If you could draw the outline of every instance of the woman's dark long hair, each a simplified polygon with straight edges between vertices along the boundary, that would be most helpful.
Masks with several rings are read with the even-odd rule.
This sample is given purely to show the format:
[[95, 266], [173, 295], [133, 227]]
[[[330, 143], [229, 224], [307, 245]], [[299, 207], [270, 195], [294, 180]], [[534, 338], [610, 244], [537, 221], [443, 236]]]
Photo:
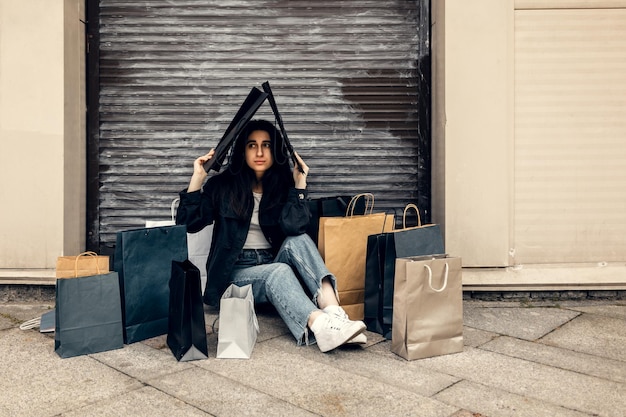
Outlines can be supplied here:
[[220, 174], [221, 184], [214, 196], [217, 204], [227, 202], [232, 208], [237, 216], [243, 219], [253, 206], [252, 190], [257, 181], [255, 172], [248, 166], [245, 160], [245, 147], [250, 134], [258, 130], [265, 131], [270, 135], [273, 164], [264, 174], [261, 181], [264, 195], [264, 201], [268, 202], [268, 208], [285, 202], [289, 189], [294, 186], [293, 176], [289, 163], [289, 155], [282, 136], [271, 122], [264, 120], [251, 120], [237, 138], [233, 147], [226, 170]]

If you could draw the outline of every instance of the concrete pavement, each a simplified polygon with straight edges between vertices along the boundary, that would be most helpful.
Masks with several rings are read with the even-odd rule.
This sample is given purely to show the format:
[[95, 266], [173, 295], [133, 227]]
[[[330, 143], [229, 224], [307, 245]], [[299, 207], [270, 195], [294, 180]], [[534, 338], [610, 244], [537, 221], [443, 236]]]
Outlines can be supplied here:
[[165, 336], [126, 346], [122, 349], [62, 360], [55, 352], [52, 334], [40, 334], [38, 329], [20, 330], [19, 325], [53, 307], [53, 303], [11, 302], [0, 305], [0, 416], [68, 417], [99, 416], [362, 416], [626, 416], [626, 300], [538, 302], [493, 302], [464, 300], [464, 352], [409, 362], [390, 352], [390, 342], [369, 332], [367, 347], [341, 348], [323, 355], [316, 346], [298, 347], [278, 316], [272, 311], [258, 311], [261, 331], [251, 359], [247, 360], [216, 359], [217, 336], [209, 330], [217, 312], [205, 309], [210, 357], [206, 360], [182, 363], [177, 362], [165, 344]]

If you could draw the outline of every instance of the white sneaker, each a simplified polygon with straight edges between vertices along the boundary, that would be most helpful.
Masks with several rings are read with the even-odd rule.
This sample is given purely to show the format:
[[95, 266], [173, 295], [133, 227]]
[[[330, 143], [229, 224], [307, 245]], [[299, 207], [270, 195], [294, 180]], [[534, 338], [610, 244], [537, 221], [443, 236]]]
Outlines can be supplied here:
[[351, 345], [363, 345], [367, 344], [367, 337], [364, 333], [360, 333], [353, 338], [347, 341], [346, 344]]
[[367, 345], [367, 336], [365, 336], [365, 333], [359, 333], [351, 339], [346, 342], [346, 345]]
[[326, 352], [332, 350], [345, 343], [364, 331], [366, 326], [363, 322], [355, 321], [343, 320], [326, 313], [322, 313], [313, 323], [311, 327], [316, 339], [319, 348], [322, 352]]
[[[344, 309], [340, 306], [328, 306], [322, 310], [328, 314], [333, 315], [340, 319], [349, 320], [348, 316]], [[361, 332], [351, 339], [346, 342], [346, 344], [356, 344], [363, 345], [367, 344], [367, 336]]]

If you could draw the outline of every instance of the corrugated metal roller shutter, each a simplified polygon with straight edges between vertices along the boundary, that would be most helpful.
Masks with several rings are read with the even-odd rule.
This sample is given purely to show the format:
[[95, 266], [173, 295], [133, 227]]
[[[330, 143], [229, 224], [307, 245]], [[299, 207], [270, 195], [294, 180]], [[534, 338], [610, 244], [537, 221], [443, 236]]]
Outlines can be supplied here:
[[626, 9], [518, 10], [515, 14], [515, 257], [516, 263], [567, 263], [625, 261], [626, 254]]
[[[421, 51], [427, 51], [429, 45], [418, 37], [418, 15], [421, 11], [417, 1], [226, 1], [192, 0], [147, 1], [101, 0], [100, 5], [100, 231], [100, 242], [110, 247], [118, 230], [142, 226], [147, 218], [168, 217], [170, 201], [186, 186], [195, 158], [214, 147], [250, 89], [269, 79], [292, 143], [311, 167], [310, 191], [312, 197], [370, 192], [376, 195], [376, 208], [382, 210], [398, 208], [417, 200], [418, 146], [417, 122], [418, 112], [417, 64]], [[263, 104], [256, 117], [273, 118], [268, 104]]]

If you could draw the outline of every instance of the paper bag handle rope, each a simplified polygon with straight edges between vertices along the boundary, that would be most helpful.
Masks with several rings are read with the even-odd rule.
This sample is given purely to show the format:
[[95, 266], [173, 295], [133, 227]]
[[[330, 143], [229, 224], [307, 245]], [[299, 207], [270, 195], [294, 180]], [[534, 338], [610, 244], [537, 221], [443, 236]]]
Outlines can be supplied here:
[[31, 319], [21, 324], [19, 327], [20, 330], [27, 330], [42, 326], [41, 325], [41, 317], [37, 317], [32, 319]]
[[412, 208], [416, 211], [417, 217], [417, 226], [420, 227], [422, 226], [420, 213], [418, 207], [414, 204], [410, 203], [409, 205], [408, 203], [404, 209], [403, 216], [403, 227], [401, 228], [405, 229], [406, 227], [406, 215], [408, 210]]
[[360, 193], [353, 196], [350, 202], [347, 207], [346, 212], [346, 217], [353, 217], [357, 201], [361, 198], [365, 198], [366, 204], [364, 214], [372, 214], [374, 206], [374, 195], [371, 193]]
[[172, 201], [171, 206], [171, 220], [175, 222], [177, 207], [179, 205], [180, 199], [181, 198], [176, 198]]
[[94, 257], [96, 261], [96, 265], [97, 275], [100, 275], [100, 271], [97, 259], [98, 254], [92, 251], [86, 251], [76, 256], [75, 263], [74, 273], [74, 277], [77, 278], [78, 276], [78, 262], [80, 257], [85, 256], [89, 256]]
[[433, 287], [432, 276], [432, 270], [429, 265], [424, 265], [424, 267], [428, 270], [429, 282], [429, 286], [431, 290], [438, 293], [442, 292], [446, 289], [447, 285], [449, 271], [449, 267], [447, 262], [446, 261], [445, 266], [444, 281], [442, 286], [440, 289], [436, 289]]

